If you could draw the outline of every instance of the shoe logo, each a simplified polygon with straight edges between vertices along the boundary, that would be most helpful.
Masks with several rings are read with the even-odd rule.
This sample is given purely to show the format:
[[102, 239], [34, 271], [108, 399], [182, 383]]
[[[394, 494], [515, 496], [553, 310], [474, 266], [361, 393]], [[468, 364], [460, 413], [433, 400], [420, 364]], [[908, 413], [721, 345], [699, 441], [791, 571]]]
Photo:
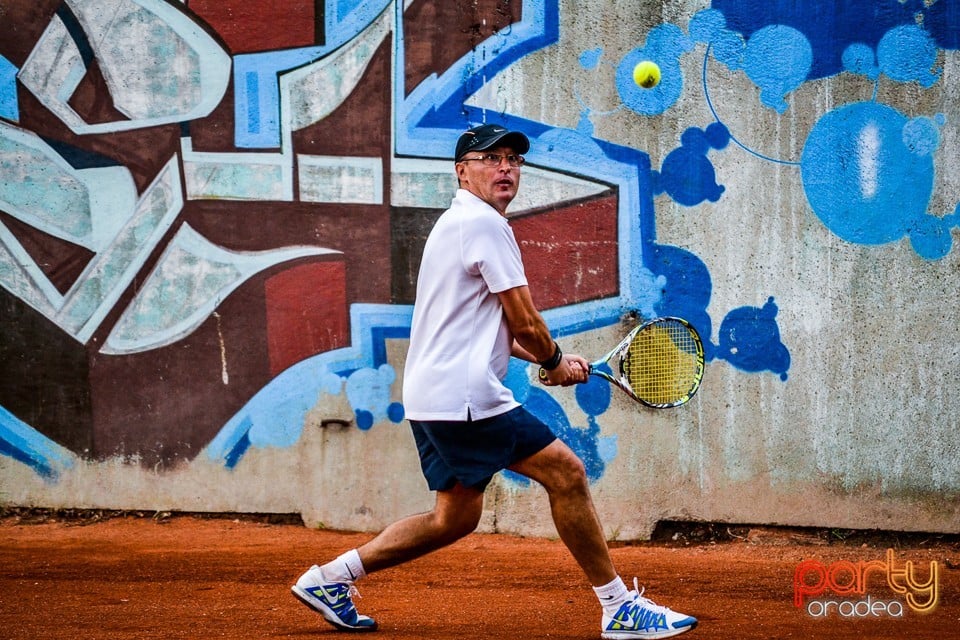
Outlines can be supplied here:
[[338, 585], [332, 585], [332, 590], [323, 585], [319, 585], [306, 590], [314, 596], [321, 597], [331, 604], [336, 604], [341, 598], [344, 593], [343, 589]]
[[355, 624], [358, 617], [358, 615], [349, 594], [349, 588], [341, 584], [334, 584], [330, 585], [320, 585], [306, 589], [307, 592], [321, 600], [328, 606], [332, 612], [346, 624]]
[[652, 611], [632, 605], [625, 604], [613, 619], [607, 630], [659, 630], [668, 628], [665, 614]]

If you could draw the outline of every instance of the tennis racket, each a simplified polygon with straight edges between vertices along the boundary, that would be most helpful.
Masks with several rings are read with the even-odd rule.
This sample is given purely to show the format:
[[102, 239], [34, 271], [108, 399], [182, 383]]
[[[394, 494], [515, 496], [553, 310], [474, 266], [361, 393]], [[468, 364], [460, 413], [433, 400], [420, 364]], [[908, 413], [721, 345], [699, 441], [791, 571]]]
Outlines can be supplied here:
[[[602, 358], [590, 364], [588, 373], [601, 377], [620, 388], [637, 401], [651, 408], [667, 408], [679, 406], [690, 400], [699, 389], [704, 369], [704, 352], [701, 339], [695, 329], [685, 320], [674, 317], [661, 317], [643, 323], [634, 328], [619, 344]], [[538, 373], [541, 380], [547, 380], [547, 373], [542, 367]], [[612, 376], [601, 368], [605, 363], [615, 372]]]

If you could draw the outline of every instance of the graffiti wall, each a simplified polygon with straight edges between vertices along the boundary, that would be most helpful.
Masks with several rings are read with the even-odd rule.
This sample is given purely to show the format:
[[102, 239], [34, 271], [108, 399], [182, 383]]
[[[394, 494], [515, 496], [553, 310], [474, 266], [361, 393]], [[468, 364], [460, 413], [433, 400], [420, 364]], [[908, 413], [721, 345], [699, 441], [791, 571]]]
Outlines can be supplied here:
[[[475, 0], [471, 2], [331, 0], [248, 3], [237, 0], [0, 0], [0, 433], [0, 504], [37, 506], [302, 513], [307, 523], [370, 530], [432, 502], [419, 471], [399, 392], [422, 243], [457, 189], [451, 156], [459, 131], [494, 121], [526, 132], [533, 142], [509, 219], [521, 246], [533, 297], [565, 349], [598, 358], [639, 318], [682, 316], [704, 336], [707, 364], [703, 387], [688, 406], [662, 411], [640, 409], [597, 379], [573, 389], [546, 390], [524, 362], [512, 363], [507, 385], [582, 456], [611, 537], [643, 537], [665, 518], [949, 532], [960, 528], [960, 318], [956, 291], [960, 278], [960, 5], [946, 0], [754, 1]], [[551, 535], [546, 503], [526, 478], [506, 472], [488, 490], [485, 529]], [[640, 62], [656, 63], [660, 82], [647, 88], [633, 74]]]

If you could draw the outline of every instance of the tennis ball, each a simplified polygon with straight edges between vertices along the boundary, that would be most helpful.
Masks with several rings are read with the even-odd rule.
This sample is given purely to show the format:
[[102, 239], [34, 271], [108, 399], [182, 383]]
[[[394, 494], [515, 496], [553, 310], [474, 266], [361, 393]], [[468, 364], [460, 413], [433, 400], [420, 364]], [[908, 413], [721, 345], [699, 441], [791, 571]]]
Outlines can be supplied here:
[[655, 63], [648, 60], [640, 61], [634, 68], [633, 73], [633, 79], [636, 84], [641, 87], [647, 89], [655, 87], [660, 82], [660, 67]]

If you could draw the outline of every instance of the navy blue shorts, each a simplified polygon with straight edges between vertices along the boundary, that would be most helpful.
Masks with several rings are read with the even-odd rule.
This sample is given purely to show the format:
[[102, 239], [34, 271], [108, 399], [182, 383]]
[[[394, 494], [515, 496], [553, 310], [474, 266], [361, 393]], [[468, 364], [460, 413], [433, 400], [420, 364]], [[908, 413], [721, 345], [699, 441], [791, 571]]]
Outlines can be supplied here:
[[549, 427], [522, 407], [518, 407], [503, 414], [482, 420], [456, 421], [410, 421], [420, 458], [422, 470], [431, 491], [449, 490], [458, 482], [465, 486], [484, 490], [495, 474], [515, 463], [538, 452], [557, 439]]

